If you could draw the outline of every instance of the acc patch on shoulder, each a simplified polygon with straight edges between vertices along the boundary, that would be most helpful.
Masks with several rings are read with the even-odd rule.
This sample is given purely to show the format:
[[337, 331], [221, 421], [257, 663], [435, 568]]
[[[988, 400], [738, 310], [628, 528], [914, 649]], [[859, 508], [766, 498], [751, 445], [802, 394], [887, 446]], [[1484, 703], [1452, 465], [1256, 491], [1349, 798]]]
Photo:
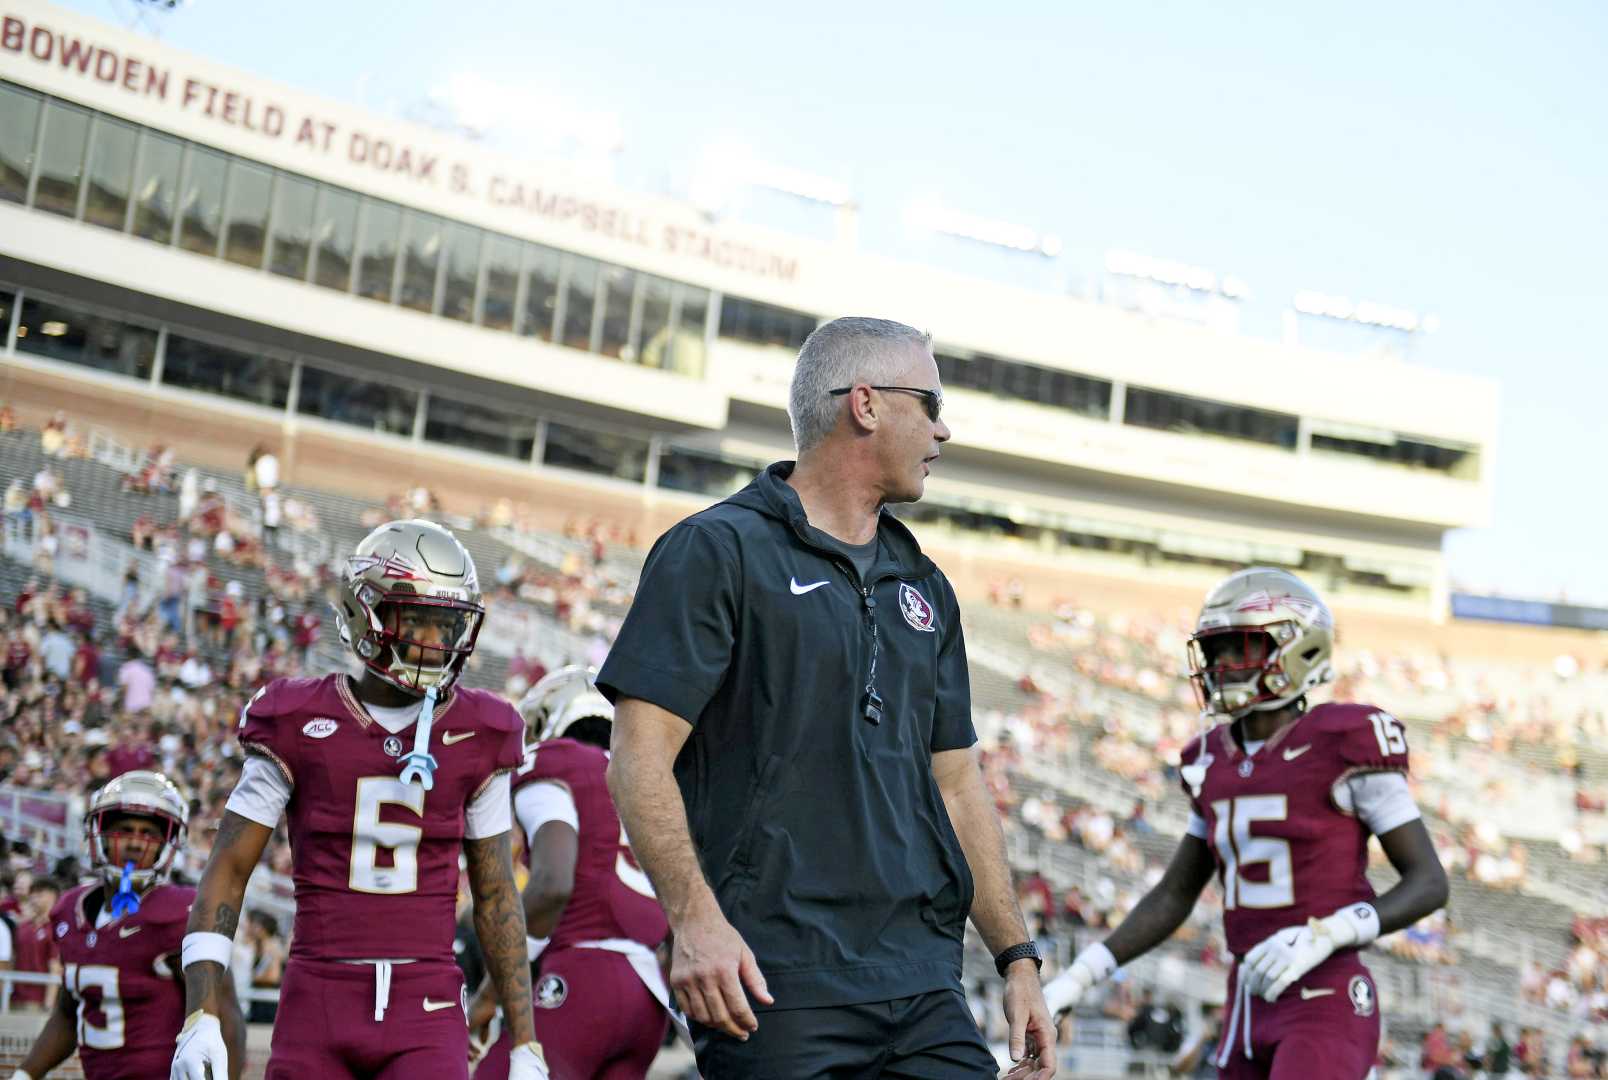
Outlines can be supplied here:
[[917, 631], [935, 632], [935, 622], [934, 611], [931, 605], [919, 591], [907, 584], [901, 582], [899, 592], [899, 603], [901, 611], [907, 623]]
[[337, 723], [334, 719], [326, 718], [318, 718], [308, 722], [302, 729], [302, 734], [315, 739], [322, 739], [334, 734], [338, 727]]
[[535, 989], [535, 1003], [539, 1008], [555, 1009], [561, 1006], [567, 998], [567, 983], [561, 976], [554, 974], [544, 975], [539, 981]]

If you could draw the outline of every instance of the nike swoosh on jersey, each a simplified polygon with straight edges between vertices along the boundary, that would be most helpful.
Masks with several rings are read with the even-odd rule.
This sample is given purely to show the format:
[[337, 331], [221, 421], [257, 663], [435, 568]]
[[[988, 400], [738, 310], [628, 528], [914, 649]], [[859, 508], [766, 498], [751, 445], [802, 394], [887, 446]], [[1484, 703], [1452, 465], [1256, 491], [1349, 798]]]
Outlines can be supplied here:
[[465, 732], [456, 732], [444, 733], [442, 736], [442, 744], [449, 746], [473, 737], [479, 732], [476, 731], [469, 731]]
[[140, 931], [143, 927], [137, 926], [131, 927], [123, 927], [119, 929], [119, 938], [127, 938]]
[[1299, 757], [1311, 748], [1311, 743], [1299, 748], [1287, 749], [1283, 752], [1283, 759], [1286, 761], [1292, 761]]
[[790, 589], [793, 595], [804, 595], [812, 591], [830, 583], [829, 579], [816, 582], [801, 586], [796, 580], [796, 578], [790, 578]]
[[427, 997], [423, 1001], [423, 1009], [428, 1012], [433, 1012], [456, 1006], [459, 1003], [454, 1001], [434, 1002]]
[[1300, 992], [1302, 1000], [1309, 1000], [1334, 994], [1335, 990], [1331, 988], [1310, 989], [1306, 988], [1302, 988]]

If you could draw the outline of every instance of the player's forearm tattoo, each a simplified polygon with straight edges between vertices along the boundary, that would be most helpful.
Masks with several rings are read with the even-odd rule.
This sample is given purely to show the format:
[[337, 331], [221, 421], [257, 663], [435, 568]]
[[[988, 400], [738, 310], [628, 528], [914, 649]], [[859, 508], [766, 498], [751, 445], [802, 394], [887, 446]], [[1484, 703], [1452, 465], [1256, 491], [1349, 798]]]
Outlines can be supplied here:
[[513, 1043], [519, 1045], [534, 1039], [530, 977], [526, 954], [526, 928], [522, 901], [515, 887], [512, 864], [510, 834], [506, 832], [495, 837], [465, 841], [465, 850], [474, 902], [474, 922], [491, 979], [496, 987]]
[[220, 904], [216, 910], [214, 918], [214, 931], [227, 937], [231, 938], [235, 935], [238, 924], [238, 912], [228, 904]]

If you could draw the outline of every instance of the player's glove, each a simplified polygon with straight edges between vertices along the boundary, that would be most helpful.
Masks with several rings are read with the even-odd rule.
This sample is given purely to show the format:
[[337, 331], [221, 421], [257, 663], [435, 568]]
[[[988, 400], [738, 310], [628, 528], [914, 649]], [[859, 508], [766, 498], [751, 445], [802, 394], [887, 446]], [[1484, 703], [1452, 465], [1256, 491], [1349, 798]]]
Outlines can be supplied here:
[[224, 1042], [218, 1017], [198, 1009], [187, 1017], [177, 1039], [177, 1047], [170, 1071], [170, 1080], [228, 1080], [228, 1052]]
[[1090, 988], [1111, 975], [1118, 967], [1116, 959], [1104, 943], [1095, 943], [1082, 950], [1069, 969], [1057, 976], [1043, 987], [1045, 1003], [1051, 1016], [1056, 1017], [1072, 1008]]
[[31, 1075], [21, 1068], [17, 1068], [12, 1075], [11, 1080], [36, 1080]]
[[1347, 906], [1321, 920], [1311, 919], [1306, 926], [1290, 927], [1277, 931], [1247, 953], [1241, 965], [1239, 977], [1245, 981], [1251, 993], [1259, 994], [1268, 1002], [1274, 1002], [1293, 984], [1329, 957], [1336, 949], [1366, 946], [1378, 936], [1379, 924], [1377, 913], [1371, 904], [1362, 903]]
[[533, 1041], [522, 1044], [511, 1051], [508, 1078], [512, 1080], [549, 1080], [549, 1074], [543, 1053], [538, 1043]]

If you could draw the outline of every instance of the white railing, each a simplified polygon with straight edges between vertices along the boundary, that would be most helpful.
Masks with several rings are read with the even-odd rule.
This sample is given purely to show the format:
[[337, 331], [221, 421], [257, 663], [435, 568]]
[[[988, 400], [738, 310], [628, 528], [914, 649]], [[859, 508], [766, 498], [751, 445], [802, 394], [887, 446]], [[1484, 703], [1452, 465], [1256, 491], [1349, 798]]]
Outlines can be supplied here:
[[[103, 430], [92, 429], [90, 435], [90, 457], [95, 461], [127, 475], [137, 474], [149, 464], [149, 453], [129, 446]], [[288, 527], [282, 527], [277, 531], [274, 548], [315, 567], [326, 565], [332, 549], [329, 538], [317, 532], [299, 532]], [[251, 497], [234, 478], [212, 476], [230, 518], [246, 523], [251, 533], [260, 539], [263, 535], [262, 511], [260, 501]]]
[[[152, 553], [141, 551], [127, 543], [106, 537], [88, 520], [59, 514], [49, 516], [58, 542], [53, 561], [53, 575], [57, 579], [113, 603], [121, 600], [124, 575], [131, 564], [140, 570], [142, 606], [154, 601], [158, 587], [158, 561]], [[6, 518], [4, 526], [4, 550], [7, 557], [18, 562], [32, 564], [39, 549], [38, 518], [26, 522], [18, 514]]]
[[583, 662], [591, 650], [591, 640], [567, 629], [547, 617], [527, 609], [522, 610], [509, 605], [498, 604], [489, 607], [477, 647], [504, 657], [511, 657], [517, 653], [541, 658], [550, 664]]
[[26, 838], [36, 850], [50, 860], [79, 853], [82, 842], [81, 800], [74, 797], [0, 784], [0, 831], [12, 839]]

